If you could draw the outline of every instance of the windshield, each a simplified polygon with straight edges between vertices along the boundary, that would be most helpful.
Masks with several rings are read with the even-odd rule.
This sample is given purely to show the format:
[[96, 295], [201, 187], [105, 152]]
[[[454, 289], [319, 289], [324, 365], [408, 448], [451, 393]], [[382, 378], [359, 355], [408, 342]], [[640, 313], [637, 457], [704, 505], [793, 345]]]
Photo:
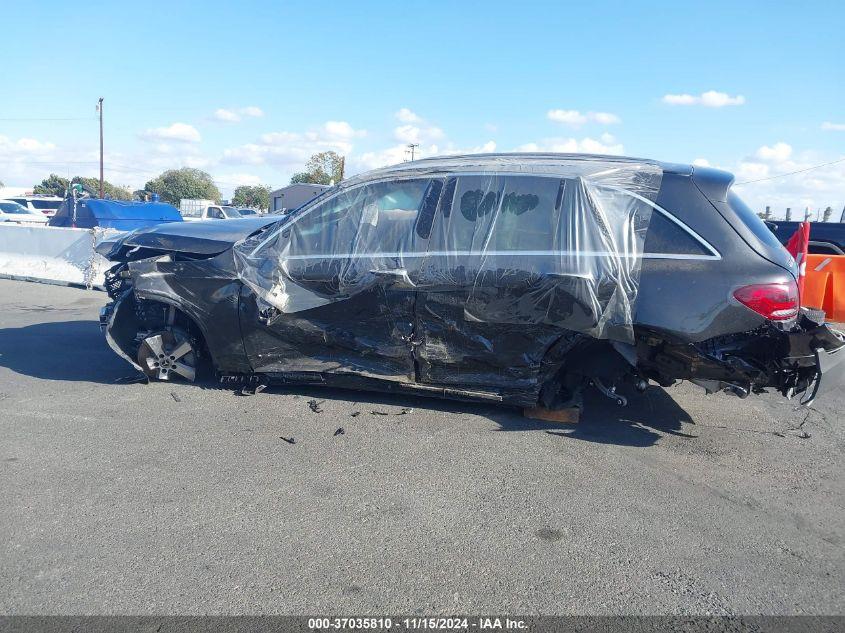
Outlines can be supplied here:
[[238, 213], [239, 212], [241, 216], [250, 215], [255, 215], [258, 213], [253, 209], [243, 208], [245, 209], [238, 209]]
[[7, 214], [23, 214], [30, 215], [29, 211], [20, 205], [16, 203], [12, 202], [0, 202], [0, 211]]
[[51, 200], [36, 200], [38, 199], [30, 201], [33, 207], [33, 208], [41, 210], [57, 210], [61, 204], [60, 200], [53, 201]]
[[227, 206], [223, 206], [222, 208], [225, 216], [228, 218], [237, 218], [242, 217], [238, 210], [233, 207]]

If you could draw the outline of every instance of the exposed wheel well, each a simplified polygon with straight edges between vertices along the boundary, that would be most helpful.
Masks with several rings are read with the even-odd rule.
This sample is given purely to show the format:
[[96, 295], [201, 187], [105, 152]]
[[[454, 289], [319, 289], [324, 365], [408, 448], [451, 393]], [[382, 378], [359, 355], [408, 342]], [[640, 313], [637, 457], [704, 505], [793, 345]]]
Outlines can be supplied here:
[[133, 297], [134, 305], [134, 340], [126, 347], [131, 347], [132, 352], [130, 356], [134, 358], [142, 341], [151, 334], [158, 331], [176, 329], [184, 331], [188, 335], [197, 354], [198, 368], [202, 376], [213, 371], [214, 367], [213, 359], [210, 353], [202, 330], [194, 319], [178, 306], [172, 303], [155, 299], [145, 299]]

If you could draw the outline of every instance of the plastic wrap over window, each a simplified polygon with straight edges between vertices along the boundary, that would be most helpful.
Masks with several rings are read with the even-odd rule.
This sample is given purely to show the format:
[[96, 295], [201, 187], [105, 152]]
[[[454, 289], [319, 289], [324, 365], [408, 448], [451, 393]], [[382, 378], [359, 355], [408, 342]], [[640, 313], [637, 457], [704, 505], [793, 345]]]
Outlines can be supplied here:
[[657, 164], [632, 160], [573, 158], [550, 155], [503, 155], [430, 159], [379, 170], [351, 179], [260, 236], [237, 244], [234, 251], [239, 277], [267, 304], [284, 314], [305, 311], [379, 287], [387, 291], [421, 292], [432, 298], [457, 293], [464, 303], [464, 318], [469, 321], [517, 324], [547, 324], [601, 338], [631, 342], [643, 249], [663, 171]]

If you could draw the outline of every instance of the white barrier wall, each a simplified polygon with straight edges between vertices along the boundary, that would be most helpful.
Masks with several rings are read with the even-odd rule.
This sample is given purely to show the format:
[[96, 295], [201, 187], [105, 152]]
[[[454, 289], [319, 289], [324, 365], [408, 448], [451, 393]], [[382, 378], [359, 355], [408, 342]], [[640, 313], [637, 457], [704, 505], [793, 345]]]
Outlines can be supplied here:
[[34, 225], [30, 226], [4, 222], [0, 226], [0, 277], [23, 279], [53, 283], [81, 285], [91, 287], [104, 287], [104, 272], [113, 265], [93, 250], [95, 245], [106, 236], [111, 237], [119, 232], [96, 229], [74, 229]]

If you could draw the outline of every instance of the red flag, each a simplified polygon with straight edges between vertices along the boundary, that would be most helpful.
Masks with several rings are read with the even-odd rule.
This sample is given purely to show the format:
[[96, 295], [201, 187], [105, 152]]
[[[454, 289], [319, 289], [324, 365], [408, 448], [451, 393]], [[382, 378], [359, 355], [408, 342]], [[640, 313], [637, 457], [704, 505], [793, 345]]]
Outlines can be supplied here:
[[796, 261], [799, 269], [798, 283], [799, 293], [799, 297], [803, 297], [804, 283], [806, 272], [806, 263], [808, 251], [810, 232], [810, 222], [802, 222], [786, 244], [786, 248]]

